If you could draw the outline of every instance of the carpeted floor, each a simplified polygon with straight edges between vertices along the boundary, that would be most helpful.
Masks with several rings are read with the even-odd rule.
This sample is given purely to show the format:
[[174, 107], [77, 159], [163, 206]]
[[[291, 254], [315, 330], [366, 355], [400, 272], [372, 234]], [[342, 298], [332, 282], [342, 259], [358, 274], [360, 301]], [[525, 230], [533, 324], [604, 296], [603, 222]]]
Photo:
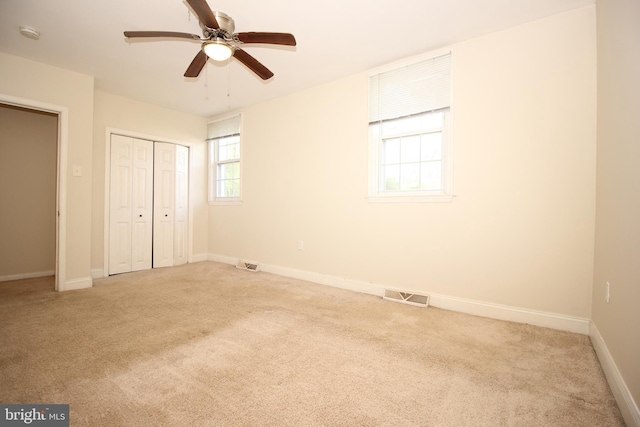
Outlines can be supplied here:
[[243, 271], [224, 264], [206, 262], [120, 275], [94, 281], [93, 289], [54, 293], [52, 279], [31, 279], [0, 284], [0, 403], [70, 403], [71, 426], [587, 426], [623, 426], [623, 421], [587, 336], [472, 316], [433, 308], [421, 308], [385, 301], [380, 298], [267, 274]]

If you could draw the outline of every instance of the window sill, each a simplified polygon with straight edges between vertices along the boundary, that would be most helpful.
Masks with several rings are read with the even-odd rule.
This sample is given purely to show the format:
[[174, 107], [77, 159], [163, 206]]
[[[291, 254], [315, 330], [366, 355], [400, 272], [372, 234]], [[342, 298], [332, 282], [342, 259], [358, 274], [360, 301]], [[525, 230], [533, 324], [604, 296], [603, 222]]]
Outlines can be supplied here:
[[395, 194], [391, 195], [379, 195], [366, 197], [369, 203], [451, 203], [456, 195], [451, 194], [423, 195], [402, 195]]
[[208, 205], [225, 206], [236, 206], [244, 204], [242, 199], [216, 199], [214, 200], [210, 200]]

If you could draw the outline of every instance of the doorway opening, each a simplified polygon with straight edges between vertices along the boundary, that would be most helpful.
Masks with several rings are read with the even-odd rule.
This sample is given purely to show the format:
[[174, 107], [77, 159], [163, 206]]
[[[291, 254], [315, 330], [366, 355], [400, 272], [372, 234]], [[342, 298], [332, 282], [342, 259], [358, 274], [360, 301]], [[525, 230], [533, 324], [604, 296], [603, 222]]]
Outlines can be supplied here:
[[53, 286], [56, 291], [65, 290], [66, 177], [66, 162], [68, 115], [68, 108], [0, 94], [0, 112], [4, 121], [2, 128], [2, 158], [0, 188], [3, 198], [0, 226], [0, 259], [0, 281], [18, 280], [53, 276]]

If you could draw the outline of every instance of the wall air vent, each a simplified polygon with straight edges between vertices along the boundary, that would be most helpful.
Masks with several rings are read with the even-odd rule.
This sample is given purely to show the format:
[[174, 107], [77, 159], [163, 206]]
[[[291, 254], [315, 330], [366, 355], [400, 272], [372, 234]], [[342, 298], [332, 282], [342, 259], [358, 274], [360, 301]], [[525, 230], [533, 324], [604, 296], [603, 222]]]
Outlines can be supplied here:
[[253, 271], [254, 272], [259, 271], [259, 267], [258, 264], [255, 264], [239, 260], [236, 266], [237, 268], [249, 271]]
[[427, 307], [429, 302], [429, 295], [422, 295], [409, 292], [395, 290], [385, 289], [383, 299], [396, 302], [422, 307]]

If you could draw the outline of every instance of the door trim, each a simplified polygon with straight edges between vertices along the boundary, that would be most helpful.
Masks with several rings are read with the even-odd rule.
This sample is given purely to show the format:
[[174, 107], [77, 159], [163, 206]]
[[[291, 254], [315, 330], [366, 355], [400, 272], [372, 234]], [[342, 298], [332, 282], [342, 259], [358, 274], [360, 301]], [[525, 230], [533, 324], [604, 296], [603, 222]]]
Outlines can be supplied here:
[[188, 245], [188, 262], [192, 262], [193, 228], [193, 205], [192, 188], [193, 178], [192, 174], [193, 168], [191, 168], [193, 148], [195, 144], [163, 137], [111, 127], [107, 127], [105, 135], [105, 171], [104, 194], [104, 218], [103, 216], [104, 230], [103, 277], [109, 277], [109, 246], [110, 224], [109, 218], [110, 212], [110, 176], [111, 166], [110, 162], [111, 140], [111, 134], [120, 135], [126, 137], [149, 140], [155, 142], [169, 143], [184, 146], [189, 148], [189, 159], [190, 163], [189, 174], [189, 212], [188, 216], [189, 220]]
[[55, 291], [63, 291], [67, 290], [66, 276], [66, 252], [67, 214], [66, 210], [67, 206], [67, 178], [68, 168], [67, 163], [68, 141], [68, 124], [69, 116], [67, 107], [47, 103], [34, 100], [10, 96], [0, 93], [0, 103], [57, 114], [58, 120], [57, 151], [57, 172], [56, 209], [57, 213], [56, 222], [56, 251], [55, 274]]

